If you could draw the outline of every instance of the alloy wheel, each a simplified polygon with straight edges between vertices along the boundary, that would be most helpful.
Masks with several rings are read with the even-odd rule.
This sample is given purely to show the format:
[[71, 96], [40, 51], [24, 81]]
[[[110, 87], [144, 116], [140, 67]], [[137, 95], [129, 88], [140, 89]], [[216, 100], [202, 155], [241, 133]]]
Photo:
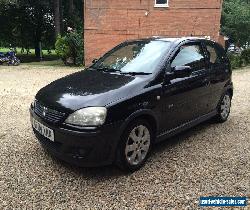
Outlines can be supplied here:
[[138, 165], [143, 162], [147, 155], [148, 154], [151, 142], [150, 143], [151, 138], [149, 129], [145, 126], [144, 125], [140, 125], [131, 130], [126, 143], [125, 150], [125, 155], [127, 160], [129, 164], [134, 166]]
[[226, 94], [223, 99], [220, 107], [220, 114], [222, 118], [223, 119], [227, 119], [228, 115], [229, 116], [231, 104], [231, 99], [229, 95], [227, 94]]

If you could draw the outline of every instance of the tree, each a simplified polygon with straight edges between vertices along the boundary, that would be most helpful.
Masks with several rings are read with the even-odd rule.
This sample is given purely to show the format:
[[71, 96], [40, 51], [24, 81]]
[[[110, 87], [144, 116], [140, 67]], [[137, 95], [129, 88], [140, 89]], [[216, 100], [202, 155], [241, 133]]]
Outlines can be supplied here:
[[60, 33], [61, 35], [61, 14], [60, 9], [61, 11], [60, 4], [61, 6], [60, 1], [61, 0], [54, 0], [54, 18], [55, 28], [55, 32], [56, 38]]
[[250, 35], [249, 37], [250, 31], [250, 5], [249, 0], [225, 0], [223, 5], [222, 22], [222, 31], [225, 35], [229, 37], [231, 41], [232, 42], [240, 46], [243, 46], [250, 42]]
[[73, 16], [74, 8], [74, 0], [69, 0], [69, 8], [68, 9], [69, 17]]
[[62, 1], [63, 8], [62, 6], [63, 13], [63, 17], [64, 27], [66, 30], [68, 26], [69, 27], [76, 29], [77, 31], [81, 31], [83, 26], [82, 22], [83, 18], [83, 0], [62, 0]]
[[78, 32], [82, 30], [82, 21], [83, 17], [82, 12], [82, 0], [0, 0], [0, 44], [6, 45], [10, 44], [28, 49], [35, 47], [37, 57], [39, 56], [40, 48], [39, 43], [41, 42], [46, 45], [47, 48], [54, 48], [55, 39], [58, 34], [65, 35], [67, 27], [75, 28]]
[[51, 39], [51, 33], [53, 33], [53, 25], [54, 27], [53, 19], [51, 15], [51, 5], [49, 1], [43, 0], [18, 0], [12, 2], [10, 1], [6, 4], [2, 5], [0, 15], [1, 32], [0, 39], [5, 42], [17, 46], [21, 47], [26, 48], [34, 47], [36, 51], [36, 56], [39, 57], [40, 55], [40, 47], [39, 43], [42, 41]]

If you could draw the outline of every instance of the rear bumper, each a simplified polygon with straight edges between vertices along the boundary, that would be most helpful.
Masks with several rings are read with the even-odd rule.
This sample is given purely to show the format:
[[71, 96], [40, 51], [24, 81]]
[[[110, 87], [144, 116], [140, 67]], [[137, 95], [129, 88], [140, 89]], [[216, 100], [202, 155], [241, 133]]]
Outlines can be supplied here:
[[120, 138], [120, 131], [121, 123], [118, 123], [105, 126], [99, 129], [89, 130], [76, 131], [68, 129], [63, 128], [59, 126], [51, 125], [47, 123], [35, 114], [31, 108], [30, 110], [31, 118], [34, 118], [41, 123], [46, 126], [50, 128], [54, 131], [55, 141], [53, 142], [42, 136], [37, 131], [33, 129], [35, 135], [39, 141], [42, 146], [50, 153], [54, 156], [62, 160], [75, 165], [85, 167], [92, 167], [112, 164], [114, 161], [116, 152], [116, 148]]

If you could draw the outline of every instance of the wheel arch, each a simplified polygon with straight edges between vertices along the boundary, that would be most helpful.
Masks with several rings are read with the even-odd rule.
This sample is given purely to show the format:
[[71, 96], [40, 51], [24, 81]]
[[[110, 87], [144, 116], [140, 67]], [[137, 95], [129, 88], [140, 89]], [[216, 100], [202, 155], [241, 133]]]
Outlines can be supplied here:
[[228, 81], [226, 85], [224, 87], [224, 93], [223, 94], [225, 94], [227, 92], [229, 92], [231, 96], [232, 99], [234, 93], [233, 82], [232, 81]]
[[150, 110], [146, 110], [146, 109], [144, 110], [139, 110], [130, 115], [124, 122], [121, 128], [120, 136], [121, 135], [125, 132], [125, 131], [129, 124], [136, 120], [141, 119], [146, 120], [150, 125], [153, 132], [154, 137], [156, 137], [158, 129], [158, 122], [157, 118], [154, 113]]
[[[120, 134], [119, 134], [121, 138], [120, 139], [117, 143], [116, 147], [115, 148], [115, 152], [114, 163], [123, 169], [126, 168], [123, 163], [121, 156], [122, 153], [120, 148], [124, 141], [124, 135], [128, 128], [131, 124], [136, 122], [136, 120], [145, 120], [151, 127], [153, 133], [153, 137], [152, 140], [154, 141], [155, 138], [157, 133], [158, 126], [157, 119], [153, 112], [150, 110], [138, 110], [125, 119], [123, 124], [122, 125], [120, 130]], [[132, 171], [134, 170], [133, 168]]]
[[227, 87], [225, 87], [225, 88], [222, 93], [222, 94], [217, 104], [216, 110], [217, 109], [218, 110], [220, 104], [225, 94], [228, 93], [230, 94], [232, 100], [233, 94], [233, 87], [231, 86]]
[[231, 87], [227, 89], [227, 93], [228, 91], [232, 99], [233, 95], [233, 87], [232, 89]]

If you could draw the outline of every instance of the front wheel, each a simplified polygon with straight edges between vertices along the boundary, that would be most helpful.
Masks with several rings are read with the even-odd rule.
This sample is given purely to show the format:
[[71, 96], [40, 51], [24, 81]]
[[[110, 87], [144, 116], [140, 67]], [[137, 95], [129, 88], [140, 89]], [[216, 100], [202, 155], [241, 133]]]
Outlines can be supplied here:
[[118, 147], [116, 164], [122, 169], [128, 171], [132, 172], [137, 170], [143, 166], [147, 159], [151, 150], [153, 134], [152, 136], [152, 130], [149, 124], [144, 120], [137, 120], [129, 125], [122, 137], [121, 140], [120, 144]]
[[229, 92], [227, 92], [223, 97], [218, 106], [218, 113], [216, 117], [217, 121], [222, 123], [226, 121], [227, 121], [228, 118], [230, 114], [231, 106], [231, 96]]
[[20, 60], [17, 58], [16, 58], [13, 64], [15, 66], [21, 65], [19, 64], [21, 63]]

